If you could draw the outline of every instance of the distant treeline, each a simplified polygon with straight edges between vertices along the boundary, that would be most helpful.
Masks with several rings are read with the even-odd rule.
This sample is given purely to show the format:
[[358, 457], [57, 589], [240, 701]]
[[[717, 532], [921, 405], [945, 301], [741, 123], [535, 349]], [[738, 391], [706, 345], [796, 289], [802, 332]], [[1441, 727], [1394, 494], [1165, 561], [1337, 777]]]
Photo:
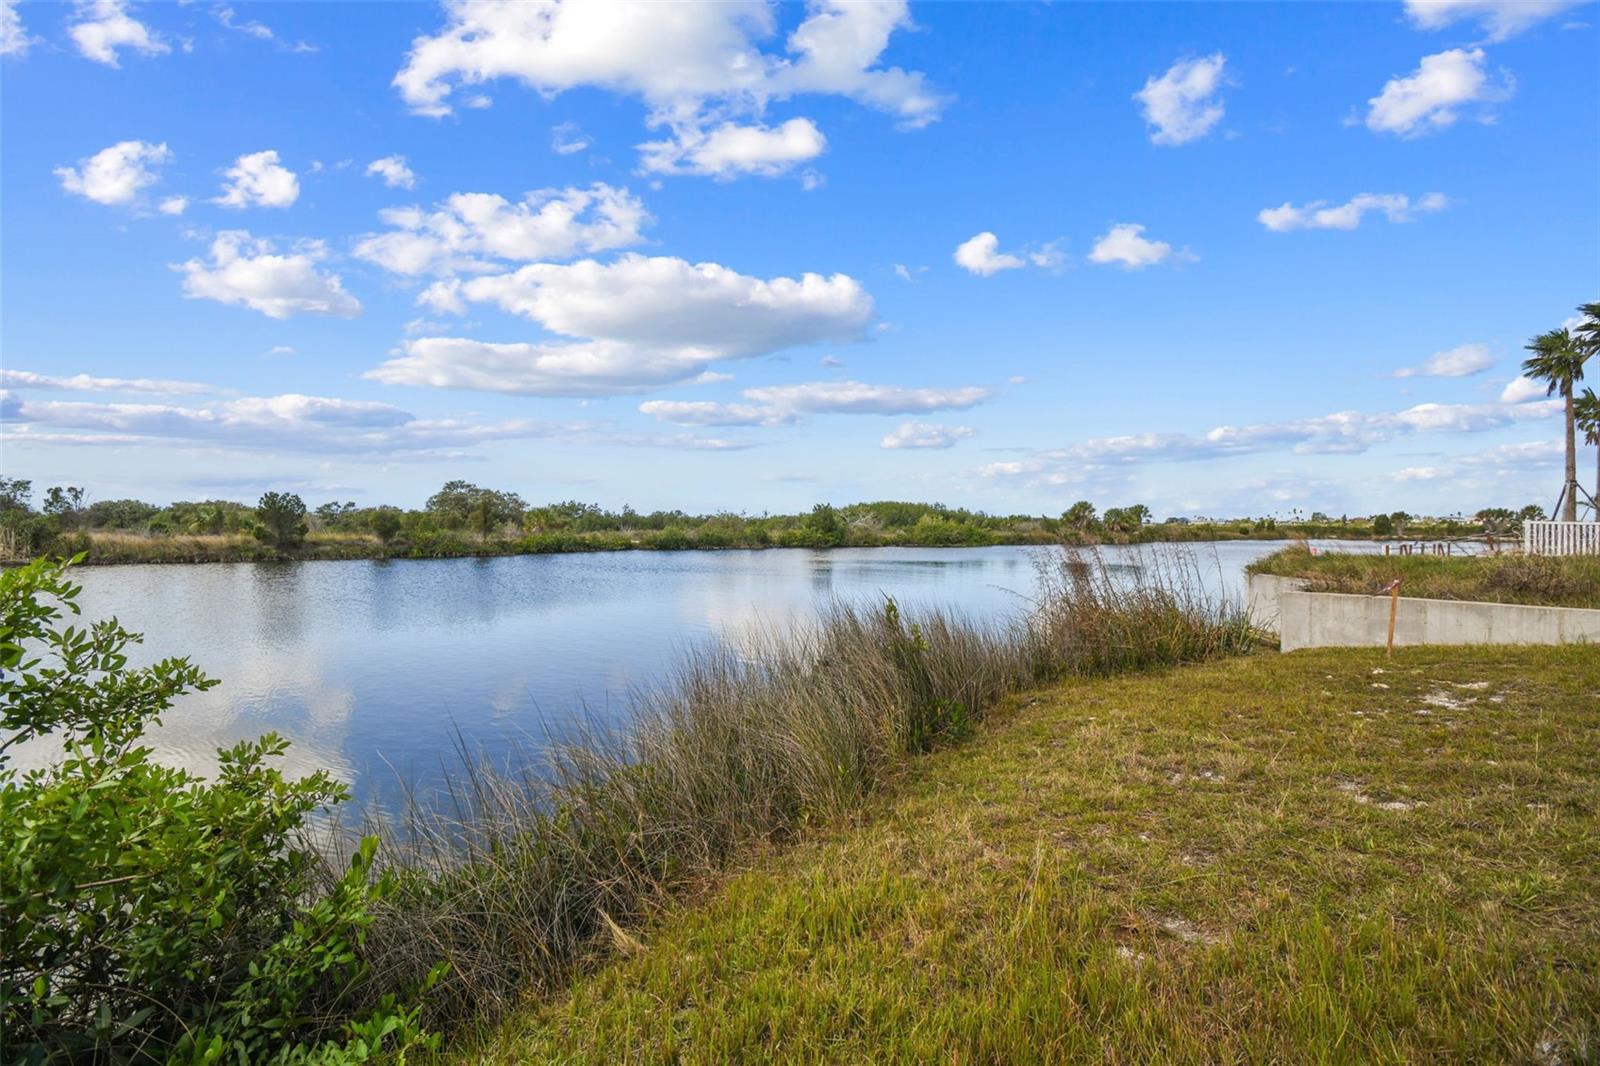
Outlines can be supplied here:
[[253, 506], [226, 500], [178, 502], [164, 507], [132, 499], [90, 501], [81, 487], [49, 487], [36, 505], [31, 481], [0, 477], [0, 556], [17, 560], [41, 554], [85, 554], [88, 562], [190, 562], [285, 558], [434, 557], [644, 549], [669, 550], [784, 547], [959, 546], [1071, 543], [1080, 544], [1306, 537], [1435, 539], [1487, 532], [1513, 536], [1524, 519], [1545, 517], [1540, 507], [1486, 509], [1471, 517], [1423, 518], [1402, 511], [1361, 517], [1313, 512], [1307, 516], [1206, 519], [1171, 517], [1159, 521], [1144, 504], [1099, 509], [1088, 501], [1077, 501], [1058, 515], [995, 514], [928, 503], [880, 501], [838, 506], [823, 503], [798, 514], [688, 513], [680, 510], [643, 512], [572, 501], [530, 506], [519, 495], [458, 480], [447, 483], [418, 510], [330, 501], [311, 508], [296, 494], [268, 492]]

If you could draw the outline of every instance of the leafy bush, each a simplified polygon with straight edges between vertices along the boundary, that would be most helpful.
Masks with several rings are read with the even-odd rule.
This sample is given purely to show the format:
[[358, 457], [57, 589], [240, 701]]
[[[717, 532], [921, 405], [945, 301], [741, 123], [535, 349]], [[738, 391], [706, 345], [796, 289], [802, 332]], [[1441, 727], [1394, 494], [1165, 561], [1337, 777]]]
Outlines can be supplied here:
[[676, 527], [670, 527], [659, 531], [653, 531], [644, 535], [641, 541], [642, 545], [650, 549], [675, 551], [688, 549], [696, 546], [683, 529]]
[[298, 546], [303, 543], [308, 532], [306, 520], [306, 507], [298, 494], [269, 492], [261, 497], [256, 509], [256, 515], [259, 525], [255, 532], [257, 538], [279, 550], [287, 550]]
[[383, 544], [387, 545], [398, 535], [401, 529], [401, 517], [397, 509], [388, 507], [381, 507], [373, 510], [368, 521], [371, 532], [376, 535]]
[[19, 558], [28, 557], [50, 550], [61, 530], [60, 520], [54, 515], [37, 514], [22, 510], [10, 509], [0, 512], [0, 540], [5, 543], [7, 556]]
[[[304, 839], [305, 820], [312, 812], [346, 798], [346, 789], [323, 772], [292, 782], [268, 764], [288, 746], [273, 734], [221, 751], [215, 781], [154, 763], [142, 737], [177, 696], [216, 685], [187, 659], [169, 658], [141, 670], [127, 667], [127, 647], [140, 639], [110, 619], [84, 627], [60, 624], [79, 609], [65, 563], [40, 560], [0, 576], [0, 799], [0, 1060], [13, 1061], [198, 1062], [361, 1062], [387, 1044], [402, 1050], [422, 1039], [415, 1013], [390, 997], [354, 1021], [351, 992], [364, 973], [363, 948], [372, 906], [391, 884], [371, 876], [375, 837], [362, 841], [348, 868], [319, 885], [324, 860]], [[60, 762], [21, 774], [8, 767], [8, 748], [41, 739], [61, 745]]]

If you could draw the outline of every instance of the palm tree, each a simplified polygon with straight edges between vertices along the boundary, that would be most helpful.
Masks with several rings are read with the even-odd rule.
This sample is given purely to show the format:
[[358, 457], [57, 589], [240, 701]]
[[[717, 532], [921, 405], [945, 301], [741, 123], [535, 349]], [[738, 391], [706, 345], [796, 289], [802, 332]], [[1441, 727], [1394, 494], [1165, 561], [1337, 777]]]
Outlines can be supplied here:
[[1564, 400], [1566, 440], [1564, 489], [1562, 495], [1562, 521], [1575, 522], [1577, 513], [1576, 442], [1573, 400], [1573, 384], [1583, 378], [1583, 364], [1587, 356], [1566, 328], [1561, 328], [1536, 336], [1525, 348], [1534, 354], [1522, 364], [1523, 373], [1530, 378], [1547, 382], [1547, 395], [1559, 393]]
[[1586, 388], [1582, 394], [1573, 400], [1574, 419], [1577, 427], [1583, 430], [1586, 443], [1597, 447], [1597, 474], [1595, 496], [1591, 498], [1595, 513], [1594, 518], [1595, 522], [1600, 523], [1600, 397], [1591, 389]]
[[1591, 302], [1580, 305], [1577, 309], [1581, 317], [1579, 323], [1573, 328], [1574, 340], [1585, 360], [1600, 351], [1600, 302]]
[[[1578, 325], [1573, 328], [1574, 339], [1585, 362], [1600, 352], [1600, 302], [1588, 302], [1576, 308], [1581, 316]], [[1597, 407], [1593, 390], [1586, 389], [1583, 396], [1574, 400], [1575, 418], [1579, 426], [1584, 429], [1586, 442], [1600, 448], [1600, 407]], [[1595, 494], [1590, 499], [1596, 523], [1600, 523], [1600, 453], [1597, 453], [1597, 476]]]

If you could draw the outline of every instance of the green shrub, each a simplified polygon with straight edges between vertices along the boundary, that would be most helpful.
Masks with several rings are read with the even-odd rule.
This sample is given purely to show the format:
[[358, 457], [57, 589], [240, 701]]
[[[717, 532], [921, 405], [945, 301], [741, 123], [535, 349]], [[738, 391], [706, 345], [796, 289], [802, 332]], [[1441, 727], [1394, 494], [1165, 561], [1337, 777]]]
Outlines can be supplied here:
[[405, 553], [412, 558], [438, 558], [474, 554], [474, 549], [458, 532], [419, 526], [405, 533]]
[[[305, 504], [297, 494], [269, 492], [261, 497], [256, 509], [256, 517], [259, 523], [254, 532], [257, 538], [282, 552], [302, 545], [308, 532]], [[215, 529], [205, 531], [220, 532], [224, 523], [221, 510], [215, 512]]]
[[24, 510], [10, 509], [0, 513], [0, 540], [4, 541], [9, 555], [16, 558], [26, 558], [50, 550], [61, 531], [61, 524], [58, 516], [32, 513]]
[[[0, 574], [0, 790], [0, 1054], [3, 1061], [190, 1062], [360, 1062], [386, 1045], [402, 1050], [422, 1039], [414, 1012], [388, 997], [356, 1019], [351, 992], [364, 973], [363, 950], [371, 905], [388, 891], [390, 882], [370, 876], [376, 839], [363, 840], [347, 869], [318, 884], [325, 862], [303, 835], [307, 816], [346, 797], [346, 789], [323, 772], [292, 782], [268, 764], [288, 746], [272, 734], [221, 752], [214, 781], [153, 762], [142, 738], [176, 697], [217, 684], [186, 659], [170, 658], [141, 669], [127, 668], [127, 648], [140, 639], [110, 619], [84, 627], [61, 623], [79, 611], [66, 563], [41, 561]], [[7, 748], [27, 740], [53, 740], [64, 752], [55, 765], [22, 773], [8, 767]]]
[[388, 545], [401, 532], [401, 518], [398, 510], [390, 507], [381, 507], [372, 510], [368, 522], [369, 529], [383, 544]]
[[678, 551], [694, 547], [694, 543], [681, 527], [669, 527], [664, 529], [647, 533], [642, 538], [643, 546], [650, 549]]

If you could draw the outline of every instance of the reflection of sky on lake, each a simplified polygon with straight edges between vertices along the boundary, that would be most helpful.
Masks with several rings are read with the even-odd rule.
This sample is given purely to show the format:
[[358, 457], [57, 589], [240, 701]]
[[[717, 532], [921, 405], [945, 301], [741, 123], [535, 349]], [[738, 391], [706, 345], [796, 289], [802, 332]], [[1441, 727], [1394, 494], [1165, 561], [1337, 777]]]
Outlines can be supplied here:
[[[658, 682], [690, 651], [722, 634], [736, 640], [755, 630], [779, 630], [811, 618], [831, 600], [876, 604], [891, 595], [909, 612], [935, 606], [987, 620], [1019, 615], [1036, 589], [1039, 548], [877, 549], [619, 553], [475, 559], [83, 568], [85, 619], [114, 614], [129, 628], [147, 635], [135, 663], [186, 653], [222, 685], [182, 700], [151, 739], [161, 758], [206, 773], [215, 768], [214, 749], [273, 729], [293, 741], [285, 768], [298, 775], [324, 767], [368, 799], [393, 798], [399, 777], [427, 784], [456, 759], [457, 743], [501, 761], [529, 757], [547, 734], [559, 735], [584, 721], [616, 722], [626, 715], [629, 692]], [[1213, 589], [1237, 596], [1243, 565], [1279, 545], [1266, 542], [1228, 542], [1198, 548], [1199, 575]], [[1136, 549], [1110, 549], [1107, 562], [1127, 565], [1144, 558]], [[32, 749], [18, 759], [38, 762], [50, 752]]]

